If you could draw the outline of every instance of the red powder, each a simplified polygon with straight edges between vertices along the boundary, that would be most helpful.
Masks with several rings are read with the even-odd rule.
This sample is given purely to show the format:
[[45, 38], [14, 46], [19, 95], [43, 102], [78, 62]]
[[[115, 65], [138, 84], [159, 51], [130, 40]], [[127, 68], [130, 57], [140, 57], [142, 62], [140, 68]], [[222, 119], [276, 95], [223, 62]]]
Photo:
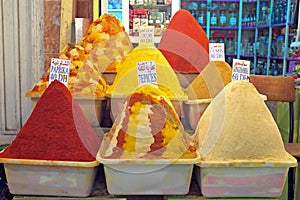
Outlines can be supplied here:
[[94, 131], [85, 117], [77, 102], [73, 100], [72, 96], [68, 89], [63, 84], [58, 81], [53, 81], [45, 91], [37, 103], [31, 115], [12, 143], [12, 144], [7, 147], [4, 152], [0, 154], [0, 157], [5, 158], [28, 159], [46, 160], [86, 162], [95, 161], [95, 157], [100, 146], [101, 139]]
[[181, 9], [176, 12], [167, 28], [164, 33], [158, 46], [158, 48], [162, 53], [168, 61], [175, 72], [181, 72], [200, 73], [209, 61], [209, 40], [205, 32], [196, 20], [188, 10]]

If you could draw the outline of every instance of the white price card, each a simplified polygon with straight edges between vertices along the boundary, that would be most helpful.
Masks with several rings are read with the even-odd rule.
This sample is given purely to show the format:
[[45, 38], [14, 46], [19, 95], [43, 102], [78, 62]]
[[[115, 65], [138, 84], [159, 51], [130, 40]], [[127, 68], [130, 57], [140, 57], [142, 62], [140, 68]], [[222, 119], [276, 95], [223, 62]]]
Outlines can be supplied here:
[[209, 43], [209, 57], [210, 61], [219, 60], [225, 61], [225, 54], [224, 47], [224, 43]]
[[154, 26], [140, 26], [139, 31], [139, 45], [153, 45], [154, 43]]
[[241, 80], [245, 80], [249, 81], [250, 69], [250, 61], [247, 60], [233, 59], [232, 70], [232, 81]]
[[52, 81], [57, 80], [61, 82], [67, 87], [68, 87], [68, 80], [69, 76], [70, 68], [71, 61], [69, 60], [60, 59], [56, 58], [52, 58], [51, 61], [50, 70], [49, 81], [49, 85]]
[[156, 62], [155, 64], [155, 61], [144, 61], [140, 62], [137, 62], [138, 81], [139, 86], [140, 85], [150, 83], [157, 83]]

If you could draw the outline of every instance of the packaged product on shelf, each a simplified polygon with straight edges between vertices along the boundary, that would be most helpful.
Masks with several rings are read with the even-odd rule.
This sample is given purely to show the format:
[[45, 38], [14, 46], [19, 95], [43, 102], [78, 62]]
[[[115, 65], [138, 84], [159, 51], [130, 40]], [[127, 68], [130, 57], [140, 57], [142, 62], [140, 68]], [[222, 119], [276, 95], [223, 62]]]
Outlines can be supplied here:
[[[204, 31], [196, 20], [189, 11], [183, 9], [179, 9], [171, 19], [170, 23], [162, 36], [160, 43], [158, 44], [158, 48], [163, 54], [166, 58], [175, 72], [186, 73], [184, 72], [193, 73], [199, 73], [205, 66], [209, 61], [208, 47], [209, 41]], [[178, 41], [182, 41], [179, 44]]]

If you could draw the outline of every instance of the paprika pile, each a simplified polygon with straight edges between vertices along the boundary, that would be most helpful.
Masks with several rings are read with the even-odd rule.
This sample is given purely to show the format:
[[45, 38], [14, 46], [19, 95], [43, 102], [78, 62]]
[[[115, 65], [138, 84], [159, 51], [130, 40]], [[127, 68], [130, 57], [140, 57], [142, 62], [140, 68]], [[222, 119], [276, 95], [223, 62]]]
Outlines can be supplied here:
[[163, 54], [173, 68], [175, 72], [186, 73], [200, 73], [209, 61], [209, 40], [207, 37], [205, 32], [190, 12], [183, 9], [179, 9], [172, 18], [167, 28], [164, 32], [160, 42], [158, 48]]
[[60, 81], [54, 80], [49, 86], [42, 95], [24, 126], [20, 130], [15, 139], [0, 155], [0, 157], [5, 158], [46, 160], [65, 161], [88, 162], [94, 161], [101, 142], [101, 138], [94, 131], [85, 117], [79, 105], [73, 98], [69, 90]]

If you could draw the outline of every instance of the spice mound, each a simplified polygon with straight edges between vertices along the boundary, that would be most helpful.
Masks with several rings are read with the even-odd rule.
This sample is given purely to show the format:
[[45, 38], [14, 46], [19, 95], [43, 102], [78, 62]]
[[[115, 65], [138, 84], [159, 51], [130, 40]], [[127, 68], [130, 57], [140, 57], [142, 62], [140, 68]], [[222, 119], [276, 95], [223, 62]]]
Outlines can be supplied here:
[[[121, 23], [114, 15], [108, 14], [102, 15], [90, 25], [86, 33], [81, 39], [80, 44], [70, 43], [59, 53], [58, 58], [71, 61], [69, 78], [68, 83], [68, 87], [73, 95], [84, 96], [91, 96], [104, 97], [108, 86], [108, 84], [102, 76], [102, 72], [107, 71], [112, 72], [116, 72], [116, 67], [132, 49], [132, 45], [123, 25]], [[35, 86], [30, 90], [26, 92], [26, 96], [40, 95], [44, 92], [48, 85], [50, 71], [50, 67], [49, 67]]]
[[97, 135], [90, 125], [76, 101], [72, 99], [71, 93], [69, 91], [63, 84], [56, 80], [49, 85], [49, 86], [40, 98], [30, 116], [25, 124], [21, 129], [14, 140], [0, 155], [3, 158], [28, 159], [44, 160], [67, 161], [87, 162], [94, 161], [102, 139]]
[[205, 32], [190, 12], [183, 9], [179, 9], [172, 18], [167, 28], [164, 32], [160, 42], [158, 48], [163, 54], [166, 58], [172, 67], [176, 72], [183, 72], [198, 73], [202, 71], [202, 70], [209, 61], [209, 40], [207, 37]]
[[263, 100], [260, 96], [254, 85], [246, 81], [239, 80], [229, 83], [212, 101], [207, 108], [199, 121], [195, 134], [195, 142], [200, 153], [201, 158], [206, 161], [246, 161], [271, 162], [290, 161], [294, 162], [294, 158], [285, 151], [284, 145], [279, 130], [271, 113]]
[[[139, 84], [143, 84], [148, 82], [152, 82], [156, 81], [160, 89], [164, 91], [168, 96], [169, 98], [179, 100], [187, 100], [187, 96], [184, 92], [176, 75], [172, 68], [166, 59], [158, 49], [154, 46], [138, 46], [131, 51], [124, 59], [123, 61], [117, 69], [117, 74], [113, 84], [109, 87], [107, 91], [107, 95], [127, 96], [132, 94]], [[137, 66], [140, 62], [140, 68], [148, 69], [146, 65], [147, 61], [150, 61], [155, 64], [156, 74], [151, 77], [150, 76], [151, 80], [148, 80], [149, 76], [143, 76], [142, 74], [138, 74]]]
[[136, 89], [133, 94], [127, 97], [122, 110], [115, 121], [109, 133], [106, 134], [106, 139], [110, 142], [106, 149], [103, 157], [110, 158], [123, 158], [121, 159], [136, 158], [163, 159], [192, 158], [196, 158], [196, 149], [192, 142], [192, 140], [184, 130], [176, 111], [167, 95], [155, 85], [151, 84], [147, 84]]
[[205, 67], [200, 73], [191, 83], [186, 89], [185, 87], [185, 92], [188, 96], [189, 99], [207, 99], [214, 98], [224, 87], [226, 85], [232, 80], [232, 68], [227, 62], [218, 60], [212, 61], [208, 63]]

